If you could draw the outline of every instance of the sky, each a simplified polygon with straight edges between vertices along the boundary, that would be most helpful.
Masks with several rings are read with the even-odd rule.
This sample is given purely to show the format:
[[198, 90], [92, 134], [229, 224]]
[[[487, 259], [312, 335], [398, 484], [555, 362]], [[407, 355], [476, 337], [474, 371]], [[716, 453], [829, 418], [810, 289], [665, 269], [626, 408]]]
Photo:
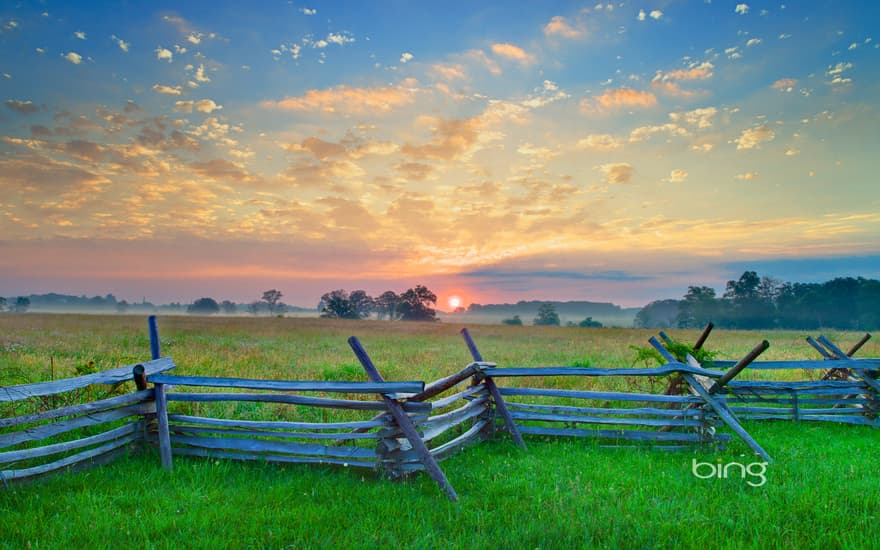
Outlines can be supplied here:
[[338, 288], [378, 293], [425, 284], [437, 293], [441, 310], [454, 295], [466, 305], [536, 299], [609, 301], [629, 307], [681, 296], [694, 284], [718, 288], [748, 269], [789, 281], [823, 281], [836, 276], [880, 277], [880, 111], [880, 2], [730, 2], [715, 0], [636, 2], [294, 2], [268, 0], [260, 2], [0, 2], [0, 297], [49, 292], [116, 295], [120, 300], [187, 303], [203, 296], [247, 302], [276, 287], [288, 304], [315, 306], [323, 293]]

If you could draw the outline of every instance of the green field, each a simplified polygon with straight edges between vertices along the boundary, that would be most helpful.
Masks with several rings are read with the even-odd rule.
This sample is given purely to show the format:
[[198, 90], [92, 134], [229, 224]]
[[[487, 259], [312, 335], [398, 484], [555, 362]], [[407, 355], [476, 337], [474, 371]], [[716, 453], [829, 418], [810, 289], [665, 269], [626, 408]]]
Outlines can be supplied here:
[[[548, 548], [590, 547], [871, 548], [880, 545], [876, 529], [880, 506], [880, 432], [871, 428], [836, 425], [744, 422], [744, 426], [776, 460], [767, 468], [765, 485], [754, 488], [741, 478], [699, 479], [691, 474], [692, 462], [756, 462], [745, 445], [735, 439], [725, 451], [662, 452], [643, 448], [604, 448], [591, 441], [528, 438], [529, 451], [520, 451], [503, 435], [441, 463], [442, 468], [460, 496], [459, 502], [449, 503], [425, 474], [395, 484], [370, 472], [331, 467], [245, 463], [176, 457], [174, 472], [163, 471], [154, 452], [141, 454], [86, 472], [58, 475], [36, 483], [0, 490], [0, 545], [11, 548], [148, 547], [327, 547], [368, 546]], [[175, 358], [177, 374], [297, 379], [366, 380], [345, 339], [357, 335], [387, 380], [432, 380], [459, 370], [471, 360], [455, 325], [309, 319], [160, 317], [163, 354]], [[146, 319], [124, 316], [0, 315], [0, 384], [17, 384], [75, 375], [78, 369], [109, 368], [149, 358]], [[626, 368], [633, 364], [631, 345], [646, 345], [650, 330], [479, 326], [469, 327], [485, 358], [504, 366], [585, 365]], [[706, 345], [724, 359], [737, 359], [766, 337], [772, 346], [762, 359], [813, 359], [816, 353], [803, 342], [806, 332], [715, 332]], [[827, 333], [845, 347], [859, 338], [859, 333]], [[880, 345], [872, 339], [858, 355], [880, 357]], [[677, 340], [694, 341], [697, 331], [669, 331]], [[577, 380], [597, 388], [612, 383]], [[568, 384], [572, 382], [547, 379], [541, 384]], [[652, 389], [662, 391], [663, 379]]]

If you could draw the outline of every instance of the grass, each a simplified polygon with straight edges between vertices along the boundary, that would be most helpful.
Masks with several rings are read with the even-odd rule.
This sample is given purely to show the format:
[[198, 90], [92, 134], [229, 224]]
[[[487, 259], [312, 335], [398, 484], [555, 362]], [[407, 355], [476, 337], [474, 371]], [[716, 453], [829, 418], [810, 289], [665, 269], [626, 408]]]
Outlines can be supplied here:
[[[0, 492], [0, 548], [71, 547], [357, 547], [384, 544], [419, 547], [578, 547], [875, 548], [880, 494], [876, 465], [880, 463], [880, 433], [869, 428], [838, 425], [746, 422], [745, 427], [775, 458], [763, 487], [752, 487], [739, 477], [700, 479], [691, 474], [692, 460], [752, 463], [747, 447], [735, 439], [725, 451], [660, 452], [644, 448], [604, 448], [592, 441], [528, 438], [529, 452], [520, 451], [503, 436], [445, 461], [441, 466], [460, 496], [459, 503], [446, 502], [434, 483], [423, 473], [399, 484], [377, 478], [372, 472], [340, 468], [230, 462], [176, 457], [174, 472], [163, 472], [154, 453], [138, 454], [86, 472], [59, 475]], [[178, 374], [303, 379], [365, 380], [363, 373], [344, 340], [357, 334], [387, 380], [435, 379], [459, 369], [471, 360], [455, 326], [300, 319], [174, 318], [160, 318], [163, 352], [175, 358]], [[149, 354], [145, 319], [107, 316], [0, 315], [0, 385], [50, 379], [49, 357], [55, 357], [56, 377], [73, 375], [77, 366], [94, 361], [101, 369], [141, 361]], [[585, 364], [607, 367], [630, 367], [634, 356], [629, 344], [643, 345], [652, 332], [640, 330], [475, 326], [470, 329], [485, 358], [506, 366]], [[815, 356], [799, 332], [717, 332], [706, 344], [723, 358], [738, 358], [766, 336], [772, 346], [764, 358], [787, 359], [810, 358]], [[861, 335], [829, 332], [829, 338], [847, 346]], [[693, 342], [699, 331], [668, 331], [676, 339]], [[880, 357], [877, 342], [871, 341], [858, 355]]]

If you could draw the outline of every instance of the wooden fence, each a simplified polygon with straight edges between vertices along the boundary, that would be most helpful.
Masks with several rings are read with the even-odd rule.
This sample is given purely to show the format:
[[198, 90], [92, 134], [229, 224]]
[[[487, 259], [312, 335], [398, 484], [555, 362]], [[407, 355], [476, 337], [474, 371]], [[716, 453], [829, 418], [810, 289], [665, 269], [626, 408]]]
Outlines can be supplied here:
[[[818, 338], [806, 337], [807, 343], [822, 356], [821, 360], [754, 361], [749, 366], [750, 371], [794, 371], [801, 380], [733, 380], [722, 390], [730, 409], [743, 419], [760, 420], [826, 421], [880, 427], [880, 383], [877, 379], [880, 374], [880, 359], [857, 359], [853, 357], [872, 335], [867, 334], [846, 352], [822, 334]], [[731, 361], [713, 361], [709, 367], [726, 370], [735, 364]], [[704, 330], [697, 344], [702, 346], [712, 329], [711, 322]], [[668, 337], [661, 332], [661, 338], [668, 341]]]

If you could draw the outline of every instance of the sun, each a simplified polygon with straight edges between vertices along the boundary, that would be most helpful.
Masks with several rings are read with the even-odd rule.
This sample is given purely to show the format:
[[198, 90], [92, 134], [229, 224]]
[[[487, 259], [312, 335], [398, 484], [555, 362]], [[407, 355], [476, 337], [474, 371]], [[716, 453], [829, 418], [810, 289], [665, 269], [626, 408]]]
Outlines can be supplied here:
[[448, 304], [450, 308], [455, 309], [461, 306], [462, 301], [460, 297], [456, 296], [451, 296], [448, 300]]

